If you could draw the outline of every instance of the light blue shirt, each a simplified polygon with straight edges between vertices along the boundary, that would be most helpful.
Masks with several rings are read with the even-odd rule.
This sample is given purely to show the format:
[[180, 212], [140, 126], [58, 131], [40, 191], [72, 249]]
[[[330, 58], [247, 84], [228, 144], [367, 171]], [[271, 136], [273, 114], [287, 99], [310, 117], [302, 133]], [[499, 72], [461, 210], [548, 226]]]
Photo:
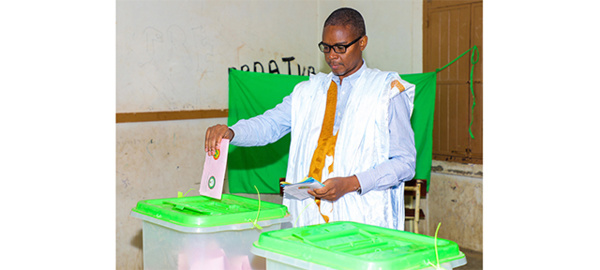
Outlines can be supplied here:
[[[389, 131], [390, 139], [389, 160], [380, 164], [373, 168], [356, 174], [360, 184], [363, 194], [373, 189], [382, 190], [397, 186], [403, 181], [408, 181], [414, 178], [416, 154], [414, 139], [414, 135], [410, 121], [409, 97], [403, 92], [391, 99], [389, 106]], [[260, 146], [275, 142], [291, 131], [291, 96], [286, 96], [280, 104], [261, 115], [245, 120], [240, 120], [230, 128], [236, 133], [230, 144], [238, 146]], [[353, 74], [343, 79], [341, 85], [339, 77], [334, 75], [332, 80], [338, 85], [338, 90], [335, 119], [333, 132], [336, 133], [345, 110], [349, 94], [353, 90], [354, 84], [367, 67], [363, 60], [361, 68]]]

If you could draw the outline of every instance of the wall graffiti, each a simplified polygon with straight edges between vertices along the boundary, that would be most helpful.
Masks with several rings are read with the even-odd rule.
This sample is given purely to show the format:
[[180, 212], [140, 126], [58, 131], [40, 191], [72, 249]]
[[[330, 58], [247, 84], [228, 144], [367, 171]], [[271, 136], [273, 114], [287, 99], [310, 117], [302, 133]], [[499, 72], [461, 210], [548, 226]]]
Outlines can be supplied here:
[[[310, 74], [316, 74], [316, 70], [313, 66], [303, 67], [302, 68], [300, 64], [296, 63], [297, 67], [297, 73], [295, 68], [292, 67], [292, 62], [296, 58], [292, 56], [290, 57], [285, 57], [281, 58], [282, 62], [287, 63], [287, 74], [290, 75], [297, 75], [306, 76]], [[253, 63], [252, 72], [258, 72], [264, 73], [266, 72], [271, 73], [282, 74], [279, 69], [278, 63], [274, 60], [270, 60], [267, 65], [268, 70], [266, 70], [262, 63], [256, 61]], [[245, 71], [251, 71], [250, 65], [245, 64], [240, 67], [240, 70]], [[233, 69], [237, 69], [236, 67], [230, 67]], [[291, 71], [294, 70], [294, 72]]]

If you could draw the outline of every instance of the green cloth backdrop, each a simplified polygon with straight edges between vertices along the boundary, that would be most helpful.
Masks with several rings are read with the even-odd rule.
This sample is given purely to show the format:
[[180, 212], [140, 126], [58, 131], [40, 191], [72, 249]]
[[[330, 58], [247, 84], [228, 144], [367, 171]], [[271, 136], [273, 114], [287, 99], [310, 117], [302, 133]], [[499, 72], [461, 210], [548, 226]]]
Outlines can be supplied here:
[[[230, 144], [227, 170], [228, 174], [229, 188], [230, 193], [256, 193], [254, 185], [259, 189], [260, 193], [279, 193], [279, 179], [285, 177], [287, 165], [290, 140], [289, 134], [273, 144], [259, 147], [237, 147]], [[260, 114], [274, 107], [282, 101], [284, 97], [290, 94], [297, 83], [308, 80], [308, 76], [274, 74], [249, 72], [229, 69], [229, 104], [228, 125], [232, 125], [241, 119], [247, 119]], [[434, 111], [436, 84], [436, 72], [399, 75], [405, 80], [416, 85], [416, 90], [413, 113], [411, 123], [414, 131], [417, 156], [415, 179], [427, 179], [428, 187], [431, 171], [433, 115]]]

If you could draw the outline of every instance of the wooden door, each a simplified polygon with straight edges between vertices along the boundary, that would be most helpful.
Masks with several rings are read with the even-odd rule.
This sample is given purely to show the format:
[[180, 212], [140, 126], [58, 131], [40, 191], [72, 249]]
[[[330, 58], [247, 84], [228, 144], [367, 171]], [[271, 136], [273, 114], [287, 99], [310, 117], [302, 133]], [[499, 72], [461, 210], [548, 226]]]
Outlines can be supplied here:
[[[475, 106], [472, 113], [473, 99], [469, 84], [470, 80], [471, 62], [470, 53], [438, 73], [435, 113], [434, 117], [433, 152], [433, 159], [472, 163], [482, 163], [482, 114], [483, 110], [482, 93], [482, 1], [426, 1], [424, 5], [424, 72], [429, 72], [441, 68], [476, 44], [479, 50], [479, 62], [475, 65], [474, 82]], [[470, 138], [469, 127], [473, 119], [471, 128], [474, 138]]]

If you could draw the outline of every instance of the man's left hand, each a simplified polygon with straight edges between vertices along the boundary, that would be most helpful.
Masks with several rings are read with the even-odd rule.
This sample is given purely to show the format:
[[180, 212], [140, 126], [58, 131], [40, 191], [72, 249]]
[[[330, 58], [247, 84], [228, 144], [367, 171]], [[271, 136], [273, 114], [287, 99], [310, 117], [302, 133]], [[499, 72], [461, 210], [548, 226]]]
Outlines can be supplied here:
[[338, 177], [330, 178], [323, 182], [324, 187], [317, 189], [310, 190], [307, 192], [316, 198], [331, 201], [335, 201], [347, 193], [355, 191], [360, 187], [360, 184], [357, 177], [355, 175], [347, 177]]

